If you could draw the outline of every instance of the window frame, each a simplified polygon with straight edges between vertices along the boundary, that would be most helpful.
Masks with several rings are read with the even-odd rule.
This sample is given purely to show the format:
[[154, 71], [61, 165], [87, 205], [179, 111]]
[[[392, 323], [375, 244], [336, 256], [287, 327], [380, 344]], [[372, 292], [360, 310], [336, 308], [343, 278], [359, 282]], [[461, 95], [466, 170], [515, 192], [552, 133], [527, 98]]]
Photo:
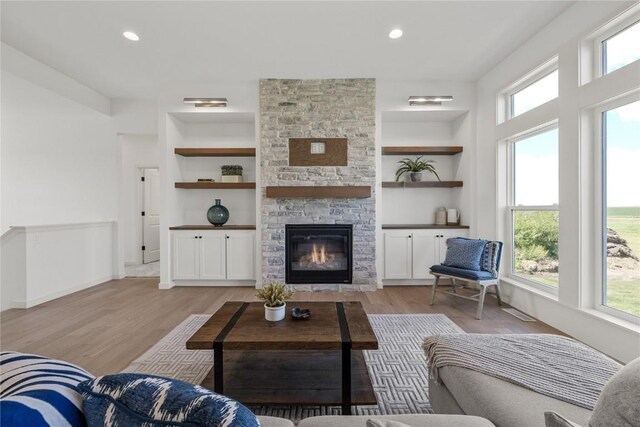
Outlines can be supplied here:
[[513, 116], [513, 96], [524, 89], [528, 87], [557, 70], [559, 71], [558, 56], [556, 55], [540, 65], [516, 81], [502, 92], [500, 96], [503, 106], [502, 117], [505, 120], [501, 120], [500, 113], [498, 116], [499, 122], [507, 121], [533, 110], [546, 103], [558, 98], [559, 95], [551, 99], [518, 116]]
[[[635, 24], [640, 24], [640, 17], [636, 14], [632, 13], [630, 14], [614, 24], [598, 33], [598, 34], [594, 39], [594, 63], [595, 79], [611, 73], [606, 73], [606, 50], [604, 44], [605, 41], [625, 31]], [[636, 61], [624, 65], [624, 67]]]
[[[559, 130], [559, 126], [558, 119], [554, 121], [526, 131], [514, 137], [506, 139], [507, 147], [507, 187], [505, 233], [506, 238], [505, 240], [508, 244], [509, 269], [507, 275], [509, 278], [540, 290], [557, 296], [560, 283], [558, 279], [558, 286], [554, 287], [532, 279], [520, 274], [515, 271], [515, 246], [514, 213], [520, 211], [551, 211], [560, 212], [560, 207], [559, 203], [554, 205], [515, 205], [515, 146], [517, 142], [542, 134], [555, 129]], [[559, 148], [559, 138], [558, 139], [558, 150]]]
[[604, 118], [606, 112], [640, 100], [640, 92], [637, 92], [606, 102], [593, 109], [595, 127], [594, 150], [594, 166], [595, 193], [593, 210], [597, 236], [595, 243], [595, 283], [593, 287], [594, 297], [594, 309], [612, 316], [635, 323], [639, 322], [640, 318], [629, 313], [605, 305], [605, 284], [607, 280], [606, 253], [607, 226], [606, 221], [607, 216], [606, 196], [606, 143], [606, 128]]

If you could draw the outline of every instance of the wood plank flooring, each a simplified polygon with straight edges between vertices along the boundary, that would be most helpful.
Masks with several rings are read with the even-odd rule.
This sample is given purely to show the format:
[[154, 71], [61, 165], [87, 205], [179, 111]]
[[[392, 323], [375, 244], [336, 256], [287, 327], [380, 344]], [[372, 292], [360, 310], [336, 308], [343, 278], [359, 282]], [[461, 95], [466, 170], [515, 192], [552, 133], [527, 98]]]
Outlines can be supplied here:
[[[13, 309], [0, 313], [0, 348], [4, 351], [10, 350], [38, 354], [61, 359], [80, 365], [95, 375], [119, 372], [191, 314], [213, 313], [228, 300], [255, 301], [255, 290], [251, 288], [227, 287], [178, 287], [167, 290], [158, 290], [158, 278], [129, 278], [108, 282], [40, 305], [30, 309]], [[501, 310], [494, 298], [487, 298], [482, 321], [474, 320], [476, 303], [439, 293], [434, 306], [429, 305], [431, 288], [424, 286], [389, 287], [373, 292], [297, 292], [294, 301], [360, 301], [368, 313], [443, 313], [468, 333], [561, 333], [542, 322], [523, 322]]]

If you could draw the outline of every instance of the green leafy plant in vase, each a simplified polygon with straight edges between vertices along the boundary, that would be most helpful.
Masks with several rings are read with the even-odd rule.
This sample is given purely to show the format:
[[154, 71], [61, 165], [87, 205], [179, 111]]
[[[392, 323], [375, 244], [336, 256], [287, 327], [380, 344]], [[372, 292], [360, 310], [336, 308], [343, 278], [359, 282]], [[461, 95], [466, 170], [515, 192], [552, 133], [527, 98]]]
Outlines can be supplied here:
[[294, 294], [294, 292], [287, 288], [286, 285], [280, 282], [272, 282], [272, 283], [264, 287], [257, 292], [256, 295], [260, 300], [264, 302], [265, 312], [265, 319], [271, 321], [278, 321], [284, 319], [286, 307], [286, 300], [290, 299]]
[[411, 182], [418, 182], [422, 181], [422, 172], [425, 171], [432, 173], [440, 182], [440, 179], [437, 173], [434, 165], [435, 161], [431, 160], [421, 160], [423, 156], [418, 156], [415, 160], [406, 158], [398, 162], [402, 165], [396, 172], [396, 181], [399, 181], [404, 174], [408, 173]]

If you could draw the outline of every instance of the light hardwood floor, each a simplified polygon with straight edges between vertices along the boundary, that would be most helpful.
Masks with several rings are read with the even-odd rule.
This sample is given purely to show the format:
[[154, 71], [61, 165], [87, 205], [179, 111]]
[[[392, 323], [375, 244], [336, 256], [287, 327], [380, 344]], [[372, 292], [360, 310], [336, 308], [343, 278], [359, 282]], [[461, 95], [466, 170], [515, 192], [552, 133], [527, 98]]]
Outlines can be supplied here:
[[[225, 287], [178, 287], [168, 290], [157, 290], [158, 278], [130, 278], [108, 282], [29, 309], [11, 309], [0, 314], [0, 349], [40, 354], [78, 364], [96, 375], [119, 372], [191, 314], [215, 312], [226, 300], [255, 301], [253, 288]], [[473, 333], [561, 333], [542, 322], [523, 322], [501, 310], [493, 298], [486, 299], [483, 320], [474, 320], [476, 303], [438, 293], [435, 305], [429, 306], [431, 288], [425, 286], [413, 287], [389, 287], [373, 292], [298, 292], [293, 299], [299, 301], [329, 301], [360, 300], [368, 313], [444, 313], [464, 330]]]

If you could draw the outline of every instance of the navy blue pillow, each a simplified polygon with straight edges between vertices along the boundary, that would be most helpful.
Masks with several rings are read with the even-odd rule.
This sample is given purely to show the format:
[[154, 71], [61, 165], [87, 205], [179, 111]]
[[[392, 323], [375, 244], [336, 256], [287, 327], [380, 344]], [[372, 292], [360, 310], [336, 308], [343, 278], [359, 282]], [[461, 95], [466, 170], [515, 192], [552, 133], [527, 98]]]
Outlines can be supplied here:
[[87, 425], [82, 410], [82, 397], [78, 388], [78, 383], [94, 377], [85, 370], [67, 362], [51, 359], [42, 356], [12, 352], [1, 352], [0, 357], [0, 373], [2, 380], [0, 384], [0, 426], [25, 427], [74, 426], [83, 427]]
[[221, 426], [236, 427], [259, 427], [260, 425], [255, 415], [247, 408], [234, 400], [189, 383], [177, 380], [141, 374], [122, 373], [124, 374], [108, 375], [81, 383], [79, 387], [83, 394], [83, 408], [89, 426], [119, 425], [128, 427], [173, 426], [190, 426], [217, 427]]
[[447, 250], [445, 260], [442, 265], [453, 267], [477, 271], [481, 269], [480, 261], [487, 242], [486, 240], [469, 239], [461, 238], [451, 238], [446, 240]]

